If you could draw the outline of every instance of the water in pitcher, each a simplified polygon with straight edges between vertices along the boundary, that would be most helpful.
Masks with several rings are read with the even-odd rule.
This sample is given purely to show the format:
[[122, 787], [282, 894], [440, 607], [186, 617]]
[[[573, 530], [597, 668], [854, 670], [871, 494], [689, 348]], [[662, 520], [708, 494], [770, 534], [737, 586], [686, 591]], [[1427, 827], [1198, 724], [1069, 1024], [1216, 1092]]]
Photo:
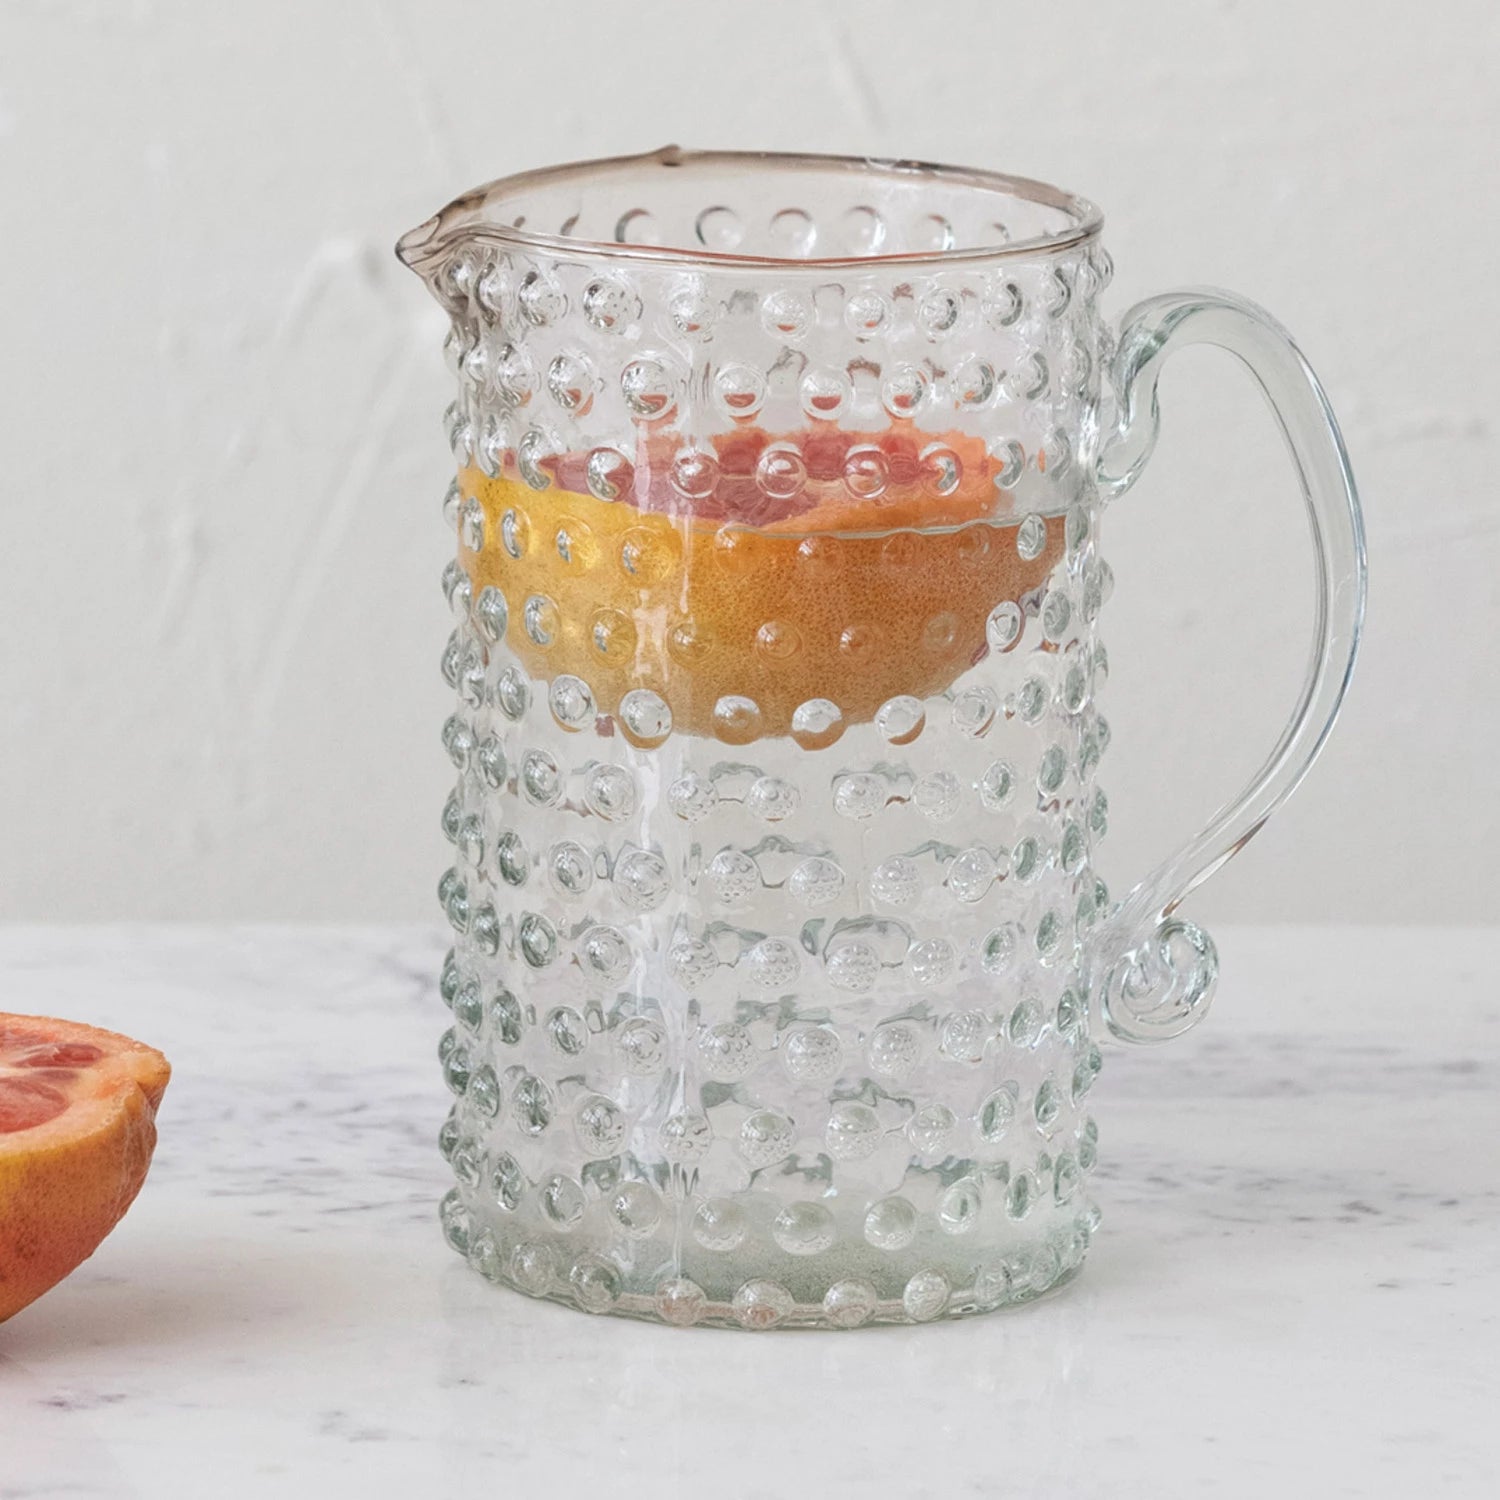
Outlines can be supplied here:
[[[447, 1146], [483, 1190], [499, 1277], [551, 1291], [569, 1234], [591, 1214], [605, 1221], [617, 1251], [569, 1277], [571, 1297], [629, 1311], [630, 1286], [682, 1286], [720, 1309], [763, 1295], [769, 1322], [834, 1296], [818, 1258], [834, 1242], [853, 1247], [860, 1274], [842, 1277], [852, 1319], [888, 1302], [909, 1317], [960, 1294], [976, 1309], [1053, 1283], [1064, 1268], [994, 1258], [980, 1286], [968, 1236], [1004, 1243], [1006, 1221], [1055, 1216], [1064, 1248], [1082, 1211], [1074, 1196], [1093, 1144], [1081, 1104], [1098, 1063], [1071, 978], [1076, 929], [1101, 900], [1088, 855], [1105, 813], [1090, 776], [1108, 729], [1090, 705], [1102, 661], [1071, 566], [1065, 515], [1007, 515], [1004, 463], [973, 438], [909, 434], [896, 427], [877, 434], [737, 432], [684, 454], [677, 442], [518, 461], [491, 478], [467, 466], [452, 495], [461, 548], [447, 585], [464, 622], [444, 664], [464, 703], [444, 733], [463, 778], [444, 819], [461, 857], [444, 881], [444, 904], [478, 947], [512, 958], [515, 981], [484, 994], [455, 959], [444, 978], [455, 1011], [478, 1006], [500, 1045], [491, 1087], [514, 1132], [510, 1148], [466, 1163], [456, 1125]], [[445, 1042], [449, 1075], [472, 1098], [475, 1064], [461, 1023]], [[747, 1283], [735, 1252], [750, 1245], [781, 1274]], [[478, 902], [465, 869], [494, 871], [504, 899]], [[1016, 1160], [1012, 1145], [1039, 1132], [1061, 1148]], [[1060, 1077], [1036, 1042], [1053, 1034], [1071, 1060]], [[664, 1068], [686, 1045], [692, 1068]]]

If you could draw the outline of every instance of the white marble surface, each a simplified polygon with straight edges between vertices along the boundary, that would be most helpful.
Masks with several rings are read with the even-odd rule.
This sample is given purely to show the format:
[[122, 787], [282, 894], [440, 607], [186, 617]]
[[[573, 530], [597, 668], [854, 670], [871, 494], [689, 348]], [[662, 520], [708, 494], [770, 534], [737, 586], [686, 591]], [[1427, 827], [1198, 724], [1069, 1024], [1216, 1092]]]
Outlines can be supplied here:
[[1040, 1496], [1493, 1496], [1500, 1481], [1500, 1170], [1497, 1166], [1500, 932], [1246, 929], [1218, 933], [1226, 975], [1215, 1011], [1196, 1034], [1152, 1053], [1113, 1050], [1097, 1091], [1104, 1223], [1082, 1278], [1062, 1296], [1012, 1314], [926, 1328], [752, 1335], [599, 1320], [487, 1286], [444, 1248], [433, 1213], [446, 1176], [433, 1142], [446, 1105], [436, 1065], [438, 934], [407, 931], [0, 929], [0, 1007], [72, 1015], [130, 1031], [168, 1051], [176, 1067], [151, 1180], [125, 1223], [70, 1281], [0, 1329], [0, 1498], [517, 1495], [549, 1497]]

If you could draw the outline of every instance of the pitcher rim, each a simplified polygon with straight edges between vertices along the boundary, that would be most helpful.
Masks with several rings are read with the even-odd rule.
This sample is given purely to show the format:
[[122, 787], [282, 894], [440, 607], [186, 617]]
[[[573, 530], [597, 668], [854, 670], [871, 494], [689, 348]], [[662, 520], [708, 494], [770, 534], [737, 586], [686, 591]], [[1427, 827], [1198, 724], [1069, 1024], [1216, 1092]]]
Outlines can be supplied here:
[[[991, 170], [915, 160], [839, 154], [736, 150], [690, 150], [668, 145], [655, 151], [569, 162], [506, 175], [466, 191], [398, 240], [395, 254], [416, 273], [423, 275], [465, 241], [476, 240], [509, 248], [637, 263], [694, 267], [754, 268], [777, 271], [869, 269], [882, 266], [922, 267], [1051, 256], [1098, 239], [1104, 223], [1102, 211], [1089, 199], [1037, 179]], [[653, 165], [669, 169], [687, 165], [724, 168], [772, 166], [790, 170], [835, 169], [896, 178], [920, 175], [959, 185], [995, 190], [1069, 214], [1073, 222], [1062, 229], [1017, 240], [939, 249], [854, 255], [806, 256], [749, 254], [699, 247], [639, 244], [546, 232], [482, 217], [520, 192], [540, 184]]]

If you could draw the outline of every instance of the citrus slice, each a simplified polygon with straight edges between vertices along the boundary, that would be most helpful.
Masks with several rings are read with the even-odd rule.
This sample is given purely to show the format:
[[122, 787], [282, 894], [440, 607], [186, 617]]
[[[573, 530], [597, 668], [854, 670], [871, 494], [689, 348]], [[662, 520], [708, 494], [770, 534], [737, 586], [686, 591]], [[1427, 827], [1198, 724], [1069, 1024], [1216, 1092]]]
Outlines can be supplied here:
[[[733, 744], [790, 734], [811, 749], [833, 742], [847, 725], [870, 721], [892, 697], [933, 697], [1007, 638], [986, 632], [992, 613], [1040, 588], [1064, 551], [1064, 518], [1005, 514], [982, 443], [958, 437], [919, 449], [911, 434], [841, 432], [793, 443], [740, 432], [695, 456], [705, 473], [640, 446], [633, 464], [614, 451], [564, 455], [545, 472], [541, 490], [506, 472], [491, 478], [470, 467], [462, 472], [461, 556], [482, 630], [505, 641], [535, 678], [566, 683], [560, 720], [568, 728], [592, 727], [593, 713], [618, 715], [626, 737], [633, 737], [627, 695], [645, 695], [654, 710], [638, 717], [654, 736], [666, 725]], [[785, 500], [776, 502], [777, 462], [789, 466]]]
[[89, 1257], [130, 1206], [144, 1181], [156, 1141], [155, 1115], [171, 1071], [164, 1056], [125, 1036], [62, 1020], [0, 1013], [0, 1322], [39, 1297]]

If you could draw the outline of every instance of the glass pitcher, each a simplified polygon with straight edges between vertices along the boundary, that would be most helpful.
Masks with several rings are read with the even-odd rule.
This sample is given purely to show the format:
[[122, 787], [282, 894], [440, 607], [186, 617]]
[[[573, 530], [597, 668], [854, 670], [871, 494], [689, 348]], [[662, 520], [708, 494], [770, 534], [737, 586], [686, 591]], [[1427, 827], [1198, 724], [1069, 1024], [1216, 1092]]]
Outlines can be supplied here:
[[[1353, 664], [1365, 593], [1361, 518], [1346, 455], [1320, 385], [1285, 332], [1251, 303], [1211, 290], [1151, 297], [1113, 335], [1098, 306], [1111, 274], [1098, 211], [1079, 197], [1018, 177], [892, 161], [671, 150], [508, 177], [464, 196], [401, 240], [398, 250], [452, 317], [447, 350], [459, 387], [445, 420], [458, 471], [443, 504], [458, 545], [442, 581], [456, 621], [441, 662], [457, 700], [441, 734], [458, 776], [441, 821], [454, 853], [438, 893], [455, 935], [440, 981], [452, 1018], [439, 1053], [455, 1101], [440, 1138], [457, 1183], [440, 1208], [447, 1240], [488, 1279], [591, 1311], [755, 1329], [931, 1320], [1022, 1304], [1077, 1274], [1099, 1217], [1089, 1189], [1099, 1138], [1089, 1099], [1106, 1034], [1137, 1042], [1176, 1036], [1205, 1012], [1218, 972], [1212, 940], [1174, 912], [1184, 896], [1250, 837], [1302, 777], [1332, 725]], [[1110, 813], [1096, 773], [1110, 742], [1099, 619], [1113, 582], [1100, 542], [1103, 511], [1139, 474], [1157, 434], [1156, 379], [1168, 352], [1201, 341], [1228, 348], [1250, 366], [1287, 440], [1310, 517], [1319, 588], [1313, 658], [1291, 723], [1251, 784], [1186, 847], [1117, 901], [1092, 867]]]

